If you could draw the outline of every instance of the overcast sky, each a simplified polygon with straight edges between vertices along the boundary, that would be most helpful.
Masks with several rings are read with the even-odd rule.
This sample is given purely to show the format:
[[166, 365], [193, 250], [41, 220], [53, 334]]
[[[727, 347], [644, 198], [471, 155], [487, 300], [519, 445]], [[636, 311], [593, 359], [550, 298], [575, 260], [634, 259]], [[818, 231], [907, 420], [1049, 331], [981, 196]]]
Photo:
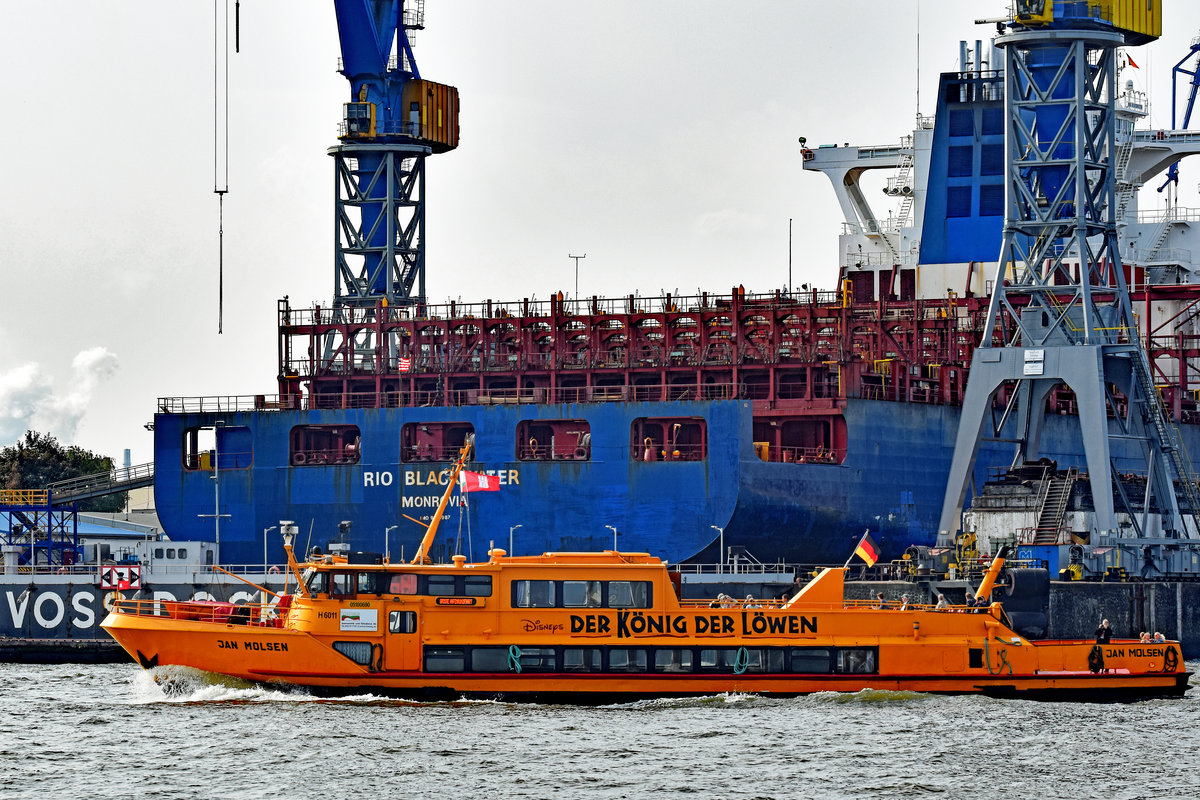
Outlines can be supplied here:
[[[887, 144], [910, 132], [916, 107], [919, 4], [921, 111], [932, 114], [938, 72], [958, 68], [958, 42], [991, 32], [973, 20], [1002, 15], [1007, 3], [953, 0], [713, 1], [430, 0], [415, 50], [423, 77], [460, 88], [461, 147], [427, 163], [427, 287], [431, 300], [512, 300], [574, 289], [573, 253], [587, 253], [578, 273], [582, 295], [773, 289], [788, 280], [788, 219], [794, 219], [794, 284], [833, 285], [840, 216], [825, 177], [802, 173], [797, 136], [819, 143]], [[332, 3], [322, 0], [242, 0], [241, 53], [232, 57], [229, 195], [225, 204], [225, 334], [217, 336], [217, 201], [213, 192], [213, 0], [72, 0], [54, 3], [0, 0], [0, 153], [0, 447], [32, 427], [117, 459], [130, 447], [134, 464], [152, 459], [151, 421], [157, 396], [267, 395], [276, 391], [275, 303], [286, 293], [297, 306], [329, 301], [333, 290], [332, 160], [327, 156], [348, 90], [336, 67], [339, 50]], [[1200, 3], [1170, 0], [1160, 43], [1130, 51], [1141, 68], [1122, 75], [1150, 92], [1157, 126], [1170, 123], [1170, 70], [1200, 29]], [[1182, 204], [1195, 207], [1200, 168], [1183, 166]]]

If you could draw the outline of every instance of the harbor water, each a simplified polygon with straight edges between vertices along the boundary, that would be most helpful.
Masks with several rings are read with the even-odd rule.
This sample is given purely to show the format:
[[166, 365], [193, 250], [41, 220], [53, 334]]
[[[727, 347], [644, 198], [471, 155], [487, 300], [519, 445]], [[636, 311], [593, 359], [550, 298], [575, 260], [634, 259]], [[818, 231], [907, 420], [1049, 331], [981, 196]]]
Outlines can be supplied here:
[[1143, 799], [1198, 796], [1200, 780], [1193, 754], [1200, 748], [1200, 686], [1184, 698], [1115, 705], [1037, 702], [870, 691], [779, 699], [737, 695], [592, 707], [476, 702], [416, 703], [365, 695], [329, 700], [308, 694], [225, 681], [197, 672], [158, 669], [153, 675], [130, 664], [88, 666], [1, 664], [4, 706], [0, 714], [0, 798], [246, 798], [303, 797], [508, 798], [591, 797], [819, 798], [1000, 797]]

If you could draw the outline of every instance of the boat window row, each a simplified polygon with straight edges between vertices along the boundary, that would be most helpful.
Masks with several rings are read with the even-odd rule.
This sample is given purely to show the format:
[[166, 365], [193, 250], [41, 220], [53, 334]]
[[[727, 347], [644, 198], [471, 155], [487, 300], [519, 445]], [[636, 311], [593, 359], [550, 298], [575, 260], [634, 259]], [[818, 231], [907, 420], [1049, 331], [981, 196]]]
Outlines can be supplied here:
[[648, 581], [608, 580], [514, 580], [511, 585], [511, 606], [518, 608], [651, 608], [653, 601], [652, 583]]
[[304, 580], [312, 595], [328, 595], [332, 597], [350, 597], [362, 595], [410, 595], [488, 597], [492, 595], [492, 575], [399, 573], [379, 570], [346, 569], [342, 570], [311, 570]]
[[155, 559], [187, 559], [187, 548], [163, 548], [159, 547], [154, 549], [153, 553]]
[[523, 647], [511, 645], [467, 647], [427, 646], [424, 651], [424, 669], [428, 672], [509, 672], [598, 673], [835, 674], [878, 674], [877, 648], [790, 647], [682, 648], [593, 647]]

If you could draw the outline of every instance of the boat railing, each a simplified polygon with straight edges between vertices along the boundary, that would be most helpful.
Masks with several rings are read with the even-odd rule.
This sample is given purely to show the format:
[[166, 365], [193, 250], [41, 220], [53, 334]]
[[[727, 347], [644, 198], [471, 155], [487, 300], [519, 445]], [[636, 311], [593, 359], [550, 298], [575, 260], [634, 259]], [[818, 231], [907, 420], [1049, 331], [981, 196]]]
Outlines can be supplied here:
[[282, 627], [281, 612], [276, 605], [257, 603], [238, 603], [214, 601], [129, 600], [119, 599], [112, 604], [113, 613], [144, 617], [161, 617], [179, 620], [228, 625], [241, 625], [259, 627]]
[[309, 308], [283, 307], [278, 312], [281, 327], [290, 328], [326, 325], [386, 325], [394, 323], [416, 323], [416, 335], [436, 338], [445, 334], [449, 324], [494, 322], [518, 324], [522, 319], [542, 318], [548, 322], [556, 318], [589, 317], [620, 317], [624, 315], [674, 315], [755, 308], [781, 308], [820, 302], [836, 293], [794, 288], [755, 294], [740, 289], [734, 294], [716, 294], [643, 296], [632, 294], [619, 297], [588, 297], [539, 300], [526, 298], [514, 301], [486, 301], [471, 303], [454, 302], [397, 306], [335, 307], [315, 305]]
[[[112, 567], [128, 567], [141, 568], [140, 579], [146, 582], [152, 569], [155, 580], [160, 580], [165, 576], [177, 576], [181, 582], [192, 582], [193, 578], [204, 581], [224, 582], [223, 573], [206, 564], [167, 561], [160, 559], [148, 559], [137, 562], [77, 562], [72, 564], [46, 563], [30, 564], [26, 563], [11, 565], [6, 562], [0, 563], [0, 574], [15, 573], [25, 575], [81, 577], [88, 578], [99, 584]], [[224, 572], [247, 576], [254, 576], [255, 580], [266, 580], [274, 584], [281, 583], [285, 574], [284, 565], [260, 564], [221, 565]], [[135, 587], [129, 591], [138, 591]]]

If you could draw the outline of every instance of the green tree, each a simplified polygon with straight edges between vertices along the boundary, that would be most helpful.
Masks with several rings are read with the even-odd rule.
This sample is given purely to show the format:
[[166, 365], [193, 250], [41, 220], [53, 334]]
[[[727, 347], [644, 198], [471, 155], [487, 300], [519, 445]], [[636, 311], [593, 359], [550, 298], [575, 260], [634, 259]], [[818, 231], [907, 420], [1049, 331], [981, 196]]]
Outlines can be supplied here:
[[[98, 455], [74, 445], [65, 448], [53, 436], [29, 430], [16, 444], [0, 450], [0, 476], [6, 489], [42, 489], [54, 482], [82, 476], [110, 471], [114, 465], [112, 458]], [[124, 509], [127, 493], [123, 492], [80, 502], [80, 511], [115, 512]]]

